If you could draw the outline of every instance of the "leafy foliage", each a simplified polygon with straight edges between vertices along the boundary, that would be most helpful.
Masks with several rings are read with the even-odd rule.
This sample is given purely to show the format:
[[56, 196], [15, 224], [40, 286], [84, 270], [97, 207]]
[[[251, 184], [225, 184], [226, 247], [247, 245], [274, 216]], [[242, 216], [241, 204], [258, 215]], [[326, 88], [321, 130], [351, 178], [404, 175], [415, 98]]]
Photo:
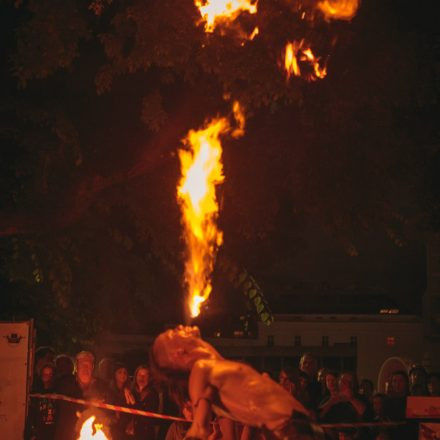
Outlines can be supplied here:
[[[177, 320], [180, 314], [179, 288], [181, 269], [180, 224], [174, 196], [178, 173], [175, 151], [188, 129], [199, 126], [205, 118], [230, 108], [223, 96], [240, 100], [247, 110], [247, 135], [241, 140], [225, 141], [224, 161], [227, 178], [222, 191], [222, 227], [225, 232], [225, 253], [252, 270], [265, 267], [264, 250], [277, 235], [278, 219], [304, 217], [319, 223], [329, 236], [335, 237], [350, 256], [362, 254], [362, 237], [367, 233], [384, 234], [399, 247], [416, 235], [439, 230], [438, 164], [439, 138], [437, 119], [439, 100], [438, 41], [433, 18], [404, 9], [400, 2], [365, 1], [353, 23], [327, 23], [316, 14], [314, 23], [296, 13], [299, 2], [288, 0], [260, 0], [257, 16], [242, 14], [233, 25], [206, 35], [193, 0], [62, 1], [32, 0], [4, 4], [4, 41], [12, 41], [5, 54], [3, 77], [11, 86], [2, 101], [0, 134], [2, 150], [1, 173], [2, 194], [0, 227], [4, 257], [2, 263], [3, 278], [27, 305], [8, 304], [3, 310], [26, 310], [35, 316], [44, 338], [65, 338], [72, 344], [87, 340], [100, 328], [142, 331], [151, 323]], [[312, 85], [297, 77], [287, 82], [280, 66], [282, 49], [287, 40], [304, 38], [311, 43], [317, 54], [328, 61], [329, 77]], [[251, 30], [257, 24], [261, 33], [251, 41], [243, 41], [239, 30]], [[306, 11], [314, 2], [304, 2]], [[263, 261], [255, 265], [255, 254]]]

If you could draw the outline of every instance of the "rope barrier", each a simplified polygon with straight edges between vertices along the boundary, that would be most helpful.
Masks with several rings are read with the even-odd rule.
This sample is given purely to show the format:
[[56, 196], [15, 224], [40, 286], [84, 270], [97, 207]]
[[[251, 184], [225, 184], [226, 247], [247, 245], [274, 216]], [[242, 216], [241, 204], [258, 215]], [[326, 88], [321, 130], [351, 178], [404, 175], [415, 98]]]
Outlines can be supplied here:
[[94, 401], [89, 401], [82, 399], [74, 398], [59, 394], [40, 394], [36, 393], [34, 394], [30, 394], [30, 398], [41, 398], [55, 400], [60, 400], [78, 404], [116, 411], [130, 414], [137, 415], [159, 419], [171, 420], [173, 421], [190, 422], [183, 418], [165, 415], [147, 411], [124, 407], [121, 406]]
[[[106, 403], [75, 398], [59, 394], [41, 394], [35, 393], [30, 395], [31, 398], [40, 398], [65, 401], [73, 403], [121, 412], [136, 415], [160, 419], [190, 423], [191, 421], [181, 418], [147, 411], [124, 407]], [[388, 427], [402, 425], [406, 422], [358, 422], [356, 423], [318, 424], [321, 428], [334, 429], [360, 428], [367, 427]]]

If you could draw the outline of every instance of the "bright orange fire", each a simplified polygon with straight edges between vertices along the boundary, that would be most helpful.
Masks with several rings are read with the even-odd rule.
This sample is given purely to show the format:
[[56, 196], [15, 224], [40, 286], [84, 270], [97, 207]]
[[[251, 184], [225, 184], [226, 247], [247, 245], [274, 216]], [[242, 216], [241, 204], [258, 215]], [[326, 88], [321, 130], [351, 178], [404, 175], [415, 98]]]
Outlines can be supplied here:
[[185, 279], [188, 288], [191, 317], [196, 317], [200, 312], [200, 306], [209, 296], [212, 289], [210, 278], [214, 265], [216, 253], [223, 240], [222, 232], [217, 228], [216, 223], [218, 215], [218, 204], [216, 198], [215, 187], [224, 181], [223, 169], [221, 161], [222, 149], [219, 136], [229, 130], [229, 124], [226, 118], [219, 118], [211, 120], [204, 128], [197, 131], [191, 130], [184, 142], [189, 146], [190, 150], [179, 149], [179, 155], [181, 166], [182, 177], [178, 187], [178, 197], [182, 211], [184, 227], [184, 238], [187, 246], [188, 256], [185, 267]]
[[315, 57], [312, 51], [302, 39], [300, 42], [294, 41], [286, 44], [284, 58], [284, 65], [287, 75], [288, 80], [292, 74], [296, 76], [301, 76], [301, 71], [299, 61], [309, 63], [313, 68], [313, 74], [308, 74], [307, 79], [311, 80], [322, 79], [327, 75], [326, 67], [319, 64], [319, 58]]
[[[182, 213], [182, 220], [184, 228], [184, 238], [187, 250], [187, 258], [185, 266], [185, 280], [187, 287], [190, 316], [195, 317], [199, 315], [201, 306], [208, 298], [212, 290], [211, 275], [213, 270], [217, 252], [223, 241], [223, 235], [217, 226], [219, 208], [216, 196], [216, 187], [224, 181], [223, 168], [221, 159], [222, 153], [222, 147], [220, 137], [231, 130], [228, 118], [215, 118], [206, 123], [205, 127], [199, 130], [191, 130], [184, 141], [188, 149], [180, 149], [179, 154], [182, 176], [177, 189], [177, 195]], [[238, 137], [244, 134], [244, 128], [245, 120], [243, 111], [238, 102], [233, 102], [233, 114], [239, 125], [230, 133], [234, 137]]]
[[326, 20], [336, 19], [337, 20], [345, 20], [349, 21], [354, 17], [359, 7], [360, 0], [323, 0], [317, 3], [317, 8], [323, 13]]
[[217, 24], [222, 21], [234, 21], [243, 11], [247, 11], [252, 14], [257, 13], [257, 3], [250, 0], [195, 0], [196, 7], [198, 8], [205, 23], [205, 32], [213, 32]]
[[108, 440], [108, 438], [103, 431], [103, 425], [98, 423], [94, 423], [95, 419], [95, 416], [92, 416], [86, 420], [83, 424], [81, 428], [79, 440]]

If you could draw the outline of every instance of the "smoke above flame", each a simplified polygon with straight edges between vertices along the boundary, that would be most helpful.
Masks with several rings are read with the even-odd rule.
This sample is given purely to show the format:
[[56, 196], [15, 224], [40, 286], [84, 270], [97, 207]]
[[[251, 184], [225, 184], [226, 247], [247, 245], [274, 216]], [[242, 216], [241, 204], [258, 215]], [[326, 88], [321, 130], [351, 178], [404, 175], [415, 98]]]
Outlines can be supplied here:
[[230, 119], [223, 117], [215, 118], [207, 122], [204, 127], [198, 130], [191, 130], [183, 142], [187, 148], [178, 150], [182, 176], [177, 189], [177, 196], [181, 209], [184, 230], [183, 235], [186, 247], [185, 282], [187, 289], [189, 311], [191, 318], [199, 315], [201, 306], [208, 298], [212, 290], [211, 277], [218, 249], [223, 242], [223, 235], [217, 226], [219, 207], [216, 196], [216, 187], [224, 181], [222, 158], [222, 147], [220, 137], [229, 133], [236, 138], [244, 134], [244, 116], [239, 104], [233, 103], [233, 112], [238, 122], [238, 127], [231, 132]]

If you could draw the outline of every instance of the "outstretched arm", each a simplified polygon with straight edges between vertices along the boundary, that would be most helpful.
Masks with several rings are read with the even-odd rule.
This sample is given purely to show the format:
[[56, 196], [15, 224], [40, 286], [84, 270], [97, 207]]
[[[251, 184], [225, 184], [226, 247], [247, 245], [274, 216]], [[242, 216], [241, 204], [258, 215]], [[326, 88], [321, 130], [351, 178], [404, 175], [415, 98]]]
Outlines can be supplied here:
[[189, 393], [193, 409], [193, 421], [191, 426], [186, 435], [185, 439], [206, 439], [211, 432], [210, 425], [212, 410], [211, 406], [216, 392], [215, 388], [211, 385], [210, 380], [211, 366], [206, 362], [202, 360], [195, 363], [191, 371], [189, 381]]

